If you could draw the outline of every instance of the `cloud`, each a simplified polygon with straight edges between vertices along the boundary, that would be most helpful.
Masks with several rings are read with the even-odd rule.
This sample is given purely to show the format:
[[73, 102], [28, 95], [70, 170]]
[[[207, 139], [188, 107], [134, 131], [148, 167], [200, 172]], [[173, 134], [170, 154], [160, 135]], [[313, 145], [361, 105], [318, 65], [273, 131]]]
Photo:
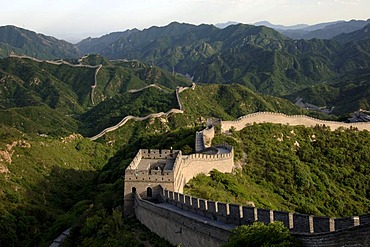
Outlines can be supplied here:
[[349, 5], [357, 5], [362, 1], [360, 0], [334, 0], [335, 3]]

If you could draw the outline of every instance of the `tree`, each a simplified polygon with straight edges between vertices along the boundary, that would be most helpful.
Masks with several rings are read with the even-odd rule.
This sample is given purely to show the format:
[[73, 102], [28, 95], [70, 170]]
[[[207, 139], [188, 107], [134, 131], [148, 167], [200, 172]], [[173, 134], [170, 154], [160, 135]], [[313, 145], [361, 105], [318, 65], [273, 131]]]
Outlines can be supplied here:
[[252, 225], [245, 225], [239, 226], [233, 229], [228, 243], [223, 246], [226, 247], [235, 247], [239, 246], [250, 247], [267, 247], [273, 246], [277, 247], [288, 246], [303, 246], [291, 234], [288, 228], [283, 226], [282, 222], [278, 222], [270, 223], [268, 226], [261, 222], [256, 222]]

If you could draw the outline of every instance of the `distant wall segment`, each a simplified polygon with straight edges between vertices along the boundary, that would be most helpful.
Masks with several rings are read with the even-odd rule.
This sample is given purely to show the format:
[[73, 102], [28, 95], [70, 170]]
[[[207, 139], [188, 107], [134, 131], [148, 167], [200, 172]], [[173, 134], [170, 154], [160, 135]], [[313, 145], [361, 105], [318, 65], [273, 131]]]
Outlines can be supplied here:
[[331, 131], [340, 128], [356, 128], [361, 131], [366, 130], [370, 131], [370, 123], [366, 122], [354, 123], [346, 123], [333, 121], [329, 121], [317, 119], [303, 115], [288, 115], [280, 113], [266, 112], [258, 112], [244, 116], [243, 116], [234, 121], [221, 121], [221, 128], [222, 132], [226, 132], [233, 128], [234, 128], [238, 131], [246, 127], [246, 125], [250, 125], [256, 123], [267, 123], [286, 124], [294, 126], [298, 125], [302, 125], [308, 127], [313, 127], [317, 125], [330, 127]]

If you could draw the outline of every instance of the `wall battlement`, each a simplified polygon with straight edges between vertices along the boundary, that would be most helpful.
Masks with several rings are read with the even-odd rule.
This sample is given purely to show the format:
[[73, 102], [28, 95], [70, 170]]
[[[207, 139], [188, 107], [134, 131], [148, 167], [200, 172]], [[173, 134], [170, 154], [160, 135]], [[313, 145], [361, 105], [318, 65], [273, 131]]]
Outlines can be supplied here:
[[281, 221], [284, 225], [294, 233], [319, 233], [332, 232], [360, 225], [369, 223], [370, 215], [366, 215], [343, 218], [334, 218], [318, 216], [272, 210], [232, 204], [210, 201], [175, 192], [168, 191], [163, 189], [160, 194], [166, 202], [176, 206], [183, 210], [192, 212], [197, 214], [203, 216], [229, 224], [236, 225], [251, 224], [254, 222], [259, 221], [268, 224], [277, 221]]
[[347, 123], [332, 121], [323, 120], [317, 119], [304, 115], [287, 115], [282, 113], [266, 112], [257, 112], [251, 114], [240, 117], [236, 120], [232, 121], [221, 121], [221, 131], [226, 132], [233, 127], [238, 131], [244, 128], [247, 124], [262, 123], [271, 123], [295, 125], [302, 125], [308, 127], [313, 127], [317, 125], [330, 127], [331, 131], [340, 128], [356, 128], [361, 131], [362, 130], [370, 130], [370, 122]]

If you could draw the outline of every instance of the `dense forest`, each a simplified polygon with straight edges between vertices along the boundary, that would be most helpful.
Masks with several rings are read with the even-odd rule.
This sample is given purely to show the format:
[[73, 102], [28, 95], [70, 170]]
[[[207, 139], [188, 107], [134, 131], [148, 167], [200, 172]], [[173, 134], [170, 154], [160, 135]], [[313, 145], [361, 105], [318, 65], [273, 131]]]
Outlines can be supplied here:
[[241, 203], [253, 201], [257, 207], [284, 210], [317, 215], [338, 216], [350, 216], [368, 213], [370, 209], [370, 165], [370, 135], [368, 131], [347, 130], [341, 129], [332, 131], [324, 127], [307, 128], [299, 126], [292, 126], [269, 124], [249, 125], [240, 132], [233, 131], [228, 135], [219, 135], [212, 141], [215, 143], [226, 142], [234, 146], [236, 155], [236, 162], [243, 168], [235, 174], [223, 174], [215, 170], [211, 174], [211, 176], [199, 175], [190, 182], [186, 189], [188, 193], [203, 198], [221, 201]]

